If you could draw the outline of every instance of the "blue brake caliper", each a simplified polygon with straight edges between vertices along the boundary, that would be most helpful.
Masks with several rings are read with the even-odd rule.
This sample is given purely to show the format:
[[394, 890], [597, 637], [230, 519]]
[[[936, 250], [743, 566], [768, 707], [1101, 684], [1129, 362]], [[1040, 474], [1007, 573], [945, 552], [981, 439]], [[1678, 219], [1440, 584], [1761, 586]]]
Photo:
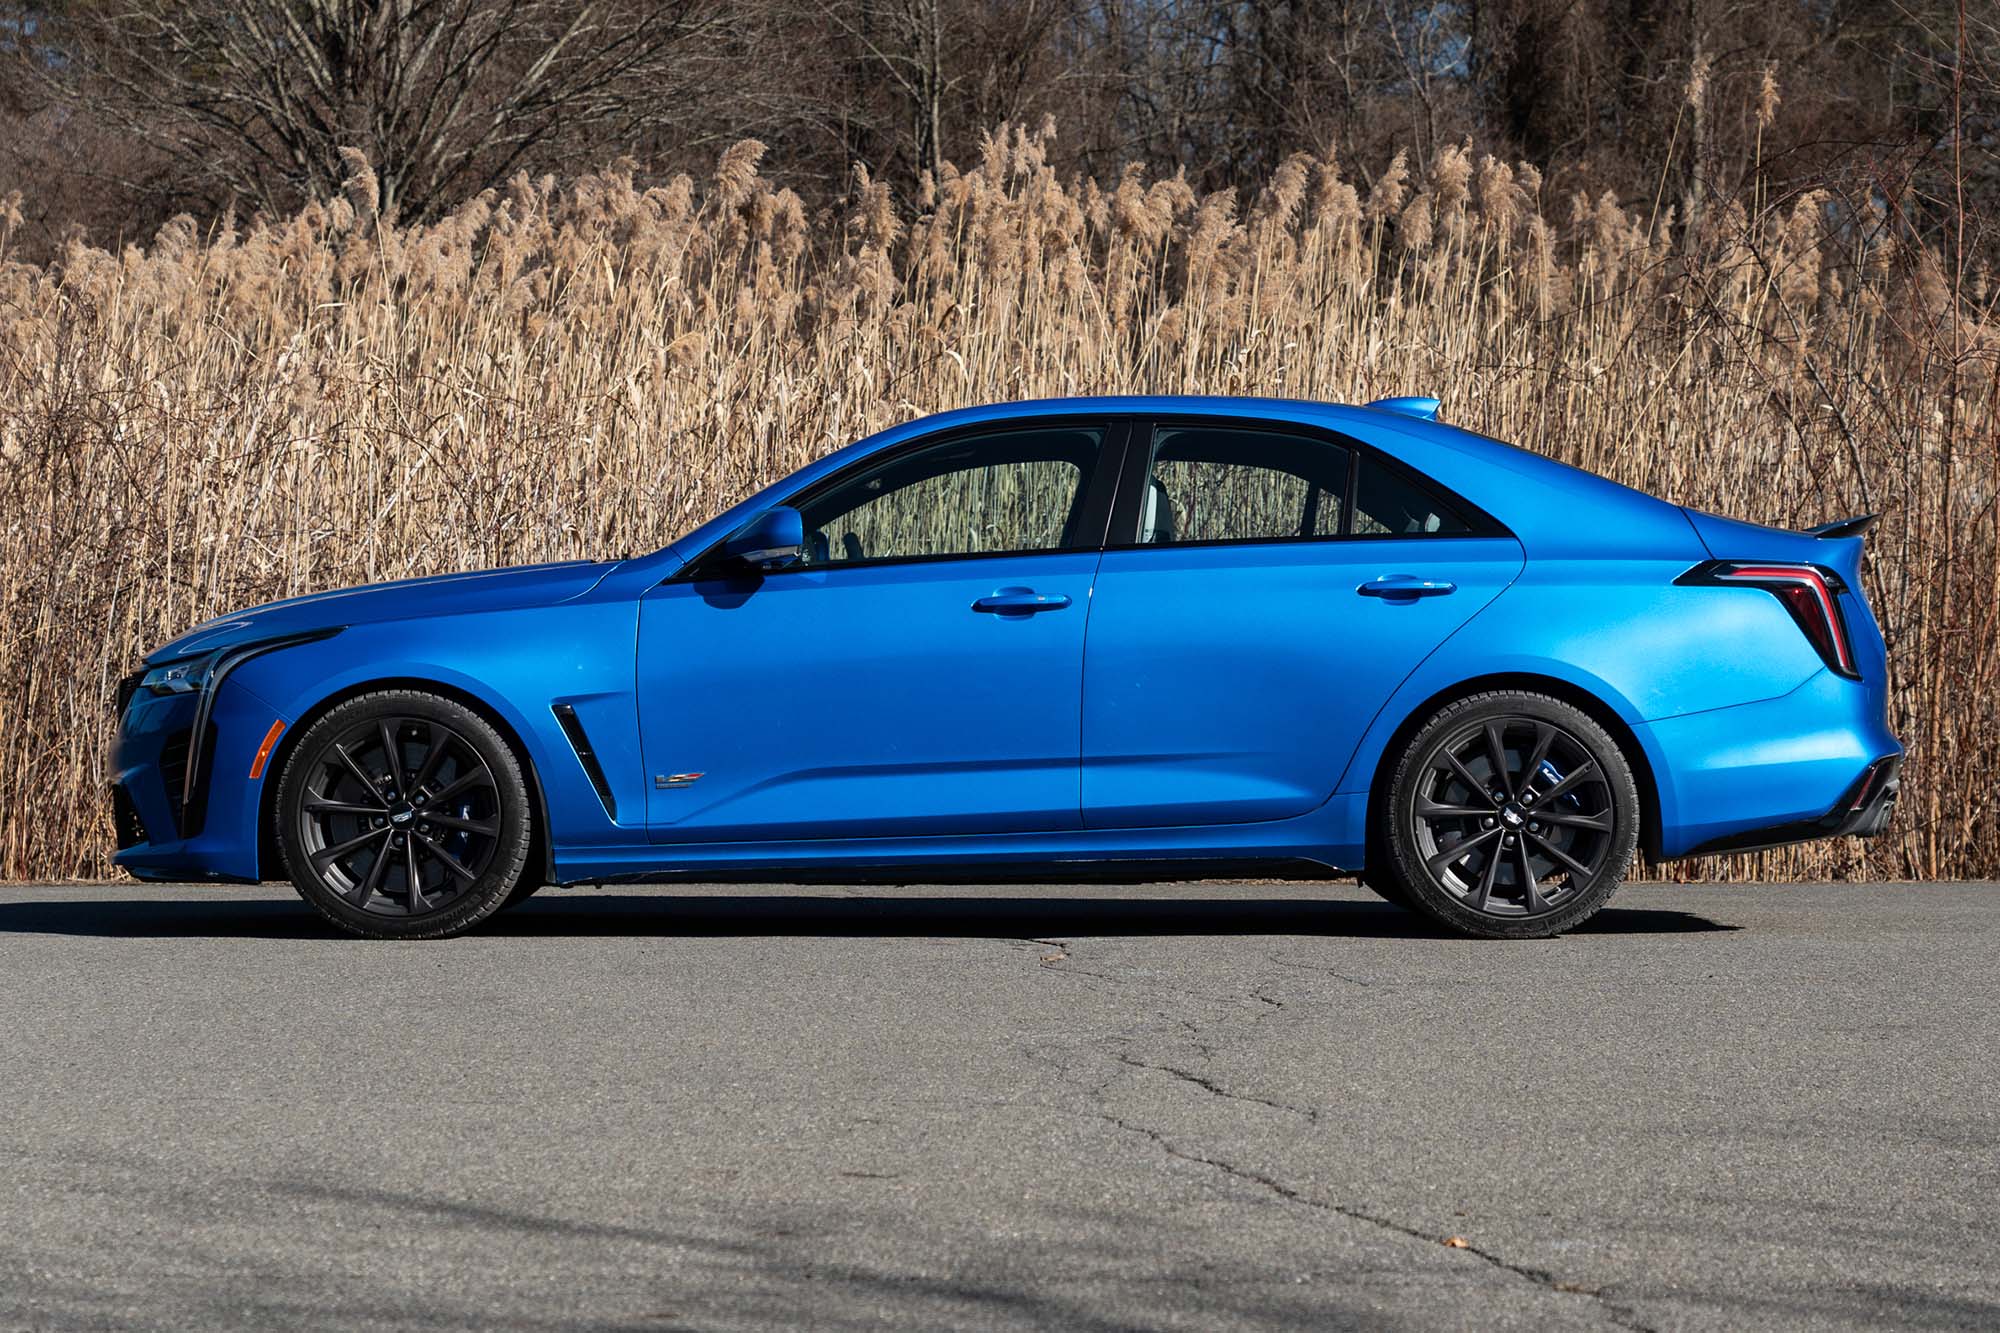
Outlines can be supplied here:
[[[453, 857], [463, 862], [469, 849], [470, 833], [464, 830], [458, 830], [447, 841], [447, 849]], [[468, 800], [461, 802], [456, 811], [457, 818], [468, 820], [472, 818], [472, 803]]]
[[[1546, 780], [1551, 788], [1560, 784], [1564, 776], [1545, 758], [1537, 770], [1538, 776]], [[1563, 794], [1562, 801], [1574, 809], [1577, 805], [1577, 794], [1573, 791]]]

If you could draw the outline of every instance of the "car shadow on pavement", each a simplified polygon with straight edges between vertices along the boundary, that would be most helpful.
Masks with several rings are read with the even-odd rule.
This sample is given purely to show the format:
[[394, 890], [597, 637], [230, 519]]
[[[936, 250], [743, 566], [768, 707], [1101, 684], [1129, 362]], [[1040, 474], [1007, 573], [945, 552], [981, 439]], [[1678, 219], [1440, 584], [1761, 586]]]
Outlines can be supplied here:
[[[1246, 898], [1177, 896], [1166, 890], [1150, 896], [894, 895], [822, 894], [604, 893], [578, 890], [550, 890], [478, 926], [477, 935], [508, 937], [619, 935], [1028, 938], [1037, 939], [1125, 936], [1306, 936], [1372, 938], [1447, 938], [1446, 933], [1386, 903], [1288, 896]], [[344, 938], [291, 895], [245, 899], [239, 893], [207, 899], [103, 898], [9, 901], [0, 893], [0, 932], [128, 938]], [[1612, 905], [1576, 929], [1575, 934], [1633, 935], [1732, 931], [1740, 928], [1675, 909]]]

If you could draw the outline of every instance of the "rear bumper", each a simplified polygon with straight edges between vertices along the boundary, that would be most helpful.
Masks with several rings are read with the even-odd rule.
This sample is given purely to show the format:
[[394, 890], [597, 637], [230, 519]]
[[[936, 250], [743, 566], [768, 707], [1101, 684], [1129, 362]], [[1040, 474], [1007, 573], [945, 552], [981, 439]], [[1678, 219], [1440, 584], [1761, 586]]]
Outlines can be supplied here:
[[1720, 837], [1695, 846], [1687, 855], [1753, 851], [1793, 843], [1837, 836], [1874, 837], [1886, 827], [1900, 793], [1900, 771], [1904, 760], [1901, 752], [1880, 758], [1870, 764], [1829, 811], [1820, 817]]
[[1661, 808], [1658, 854], [1662, 859], [1757, 848], [1819, 838], [1880, 832], [1899, 792], [1902, 748], [1887, 727], [1881, 687], [1822, 671], [1783, 697], [1646, 723], [1634, 728], [1652, 764]]

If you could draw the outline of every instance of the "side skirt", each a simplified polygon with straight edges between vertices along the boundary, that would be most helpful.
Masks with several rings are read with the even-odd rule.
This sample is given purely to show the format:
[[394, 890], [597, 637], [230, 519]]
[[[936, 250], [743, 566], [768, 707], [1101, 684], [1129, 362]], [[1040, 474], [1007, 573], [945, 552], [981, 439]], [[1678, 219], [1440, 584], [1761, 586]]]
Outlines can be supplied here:
[[909, 838], [872, 838], [786, 842], [654, 844], [620, 847], [556, 847], [554, 858], [555, 884], [692, 880], [747, 882], [907, 882], [915, 879], [978, 882], [1039, 877], [1102, 882], [1213, 878], [1245, 873], [1276, 878], [1314, 878], [1353, 872], [1362, 864], [1366, 793], [1338, 794], [1317, 810], [1292, 819], [1253, 824]]
[[800, 884], [805, 885], [1020, 884], [1044, 883], [1125, 884], [1182, 883], [1221, 879], [1253, 879], [1308, 883], [1360, 872], [1300, 858], [1270, 860], [1219, 859], [1209, 860], [1087, 860], [1011, 863], [983, 868], [959, 862], [856, 866], [840, 871], [826, 866], [800, 869], [687, 867], [598, 877], [561, 884], [664, 883]]

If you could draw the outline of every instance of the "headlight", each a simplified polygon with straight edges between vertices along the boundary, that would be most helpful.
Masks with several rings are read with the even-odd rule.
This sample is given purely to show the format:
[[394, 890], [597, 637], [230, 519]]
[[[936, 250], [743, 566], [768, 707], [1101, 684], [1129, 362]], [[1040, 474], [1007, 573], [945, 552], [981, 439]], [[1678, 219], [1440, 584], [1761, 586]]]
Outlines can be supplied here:
[[148, 670], [140, 681], [141, 687], [158, 696], [195, 693], [203, 687], [216, 660], [215, 653], [166, 663]]
[[199, 695], [212, 685], [219, 686], [223, 677], [247, 660], [272, 650], [328, 638], [341, 632], [343, 627], [334, 627], [243, 641], [161, 663], [146, 670], [138, 682], [138, 687], [155, 696]]

